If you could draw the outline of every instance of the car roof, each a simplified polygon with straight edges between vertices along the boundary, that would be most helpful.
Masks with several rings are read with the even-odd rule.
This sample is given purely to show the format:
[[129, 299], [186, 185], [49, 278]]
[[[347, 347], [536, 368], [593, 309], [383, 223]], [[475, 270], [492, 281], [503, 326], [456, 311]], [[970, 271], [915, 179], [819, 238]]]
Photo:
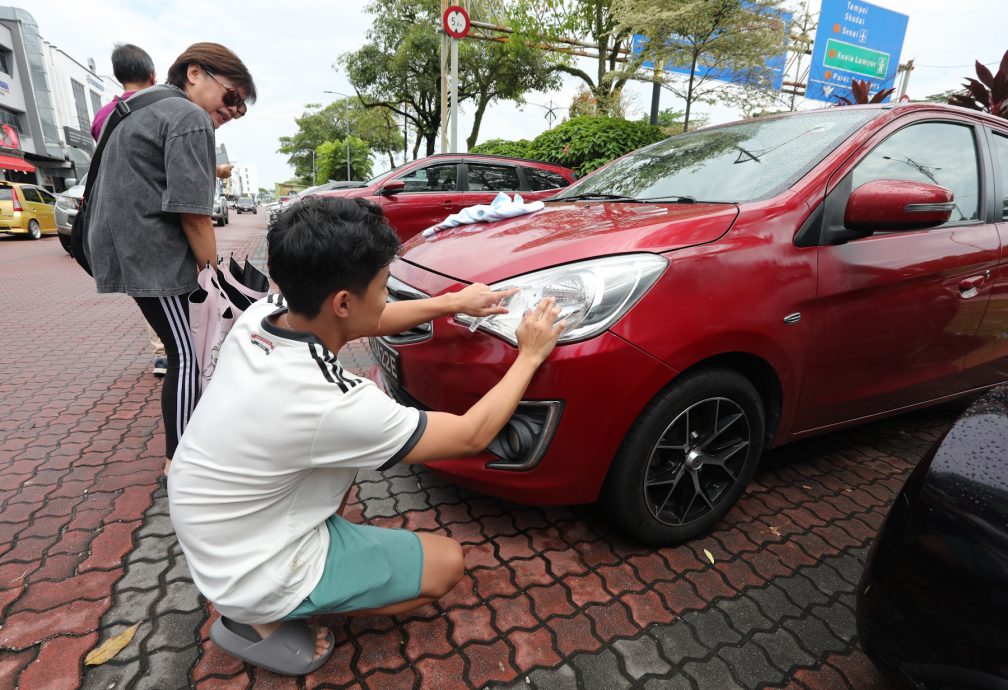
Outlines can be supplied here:
[[423, 161], [440, 158], [474, 160], [472, 159], [483, 159], [491, 161], [496, 160], [505, 161], [513, 163], [526, 163], [549, 169], [563, 170], [573, 172], [573, 170], [561, 165], [540, 160], [494, 154], [474, 153], [441, 153], [428, 155], [416, 161]]

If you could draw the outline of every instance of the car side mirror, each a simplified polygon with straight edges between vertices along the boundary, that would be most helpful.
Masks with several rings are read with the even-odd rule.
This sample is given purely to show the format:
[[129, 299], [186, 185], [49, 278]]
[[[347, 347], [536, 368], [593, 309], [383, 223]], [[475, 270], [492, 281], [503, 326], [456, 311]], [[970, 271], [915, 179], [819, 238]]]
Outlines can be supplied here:
[[76, 178], [69, 177], [71, 178], [64, 178], [64, 184], [67, 189], [74, 186], [79, 183]]
[[383, 185], [380, 189], [380, 193], [383, 195], [393, 195], [402, 192], [405, 188], [405, 182], [402, 180], [391, 180]]
[[875, 180], [862, 185], [851, 193], [846, 205], [844, 216], [844, 226], [850, 230], [869, 233], [877, 231], [907, 231], [939, 226], [948, 221], [955, 206], [952, 193], [949, 189], [933, 184], [899, 180]]

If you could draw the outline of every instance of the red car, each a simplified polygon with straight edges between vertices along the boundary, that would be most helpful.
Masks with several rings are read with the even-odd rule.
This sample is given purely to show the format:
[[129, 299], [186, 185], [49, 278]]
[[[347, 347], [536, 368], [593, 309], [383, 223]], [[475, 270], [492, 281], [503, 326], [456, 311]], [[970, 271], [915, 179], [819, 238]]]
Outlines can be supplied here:
[[642, 541], [668, 545], [710, 530], [740, 497], [765, 448], [977, 391], [1008, 379], [1008, 132], [1008, 121], [935, 103], [844, 107], [753, 119], [683, 134], [626, 155], [555, 196], [537, 213], [477, 228], [455, 228], [409, 242], [392, 268], [392, 299], [441, 294], [477, 280], [498, 287], [521, 286], [508, 315], [474, 323], [466, 316], [440, 319], [408, 333], [370, 341], [387, 387], [402, 400], [433, 409], [461, 412], [497, 382], [516, 354], [514, 330], [526, 306], [554, 295], [569, 323], [560, 343], [533, 380], [517, 413], [484, 456], [432, 463], [429, 467], [461, 484], [523, 504], [570, 504], [600, 501], [616, 523]]
[[381, 205], [389, 222], [403, 241], [438, 223], [467, 206], [490, 203], [498, 192], [519, 193], [525, 201], [544, 200], [577, 179], [575, 172], [564, 167], [536, 161], [486, 155], [454, 154], [438, 154], [411, 162], [373, 178], [360, 187], [319, 192], [319, 196], [365, 197]]

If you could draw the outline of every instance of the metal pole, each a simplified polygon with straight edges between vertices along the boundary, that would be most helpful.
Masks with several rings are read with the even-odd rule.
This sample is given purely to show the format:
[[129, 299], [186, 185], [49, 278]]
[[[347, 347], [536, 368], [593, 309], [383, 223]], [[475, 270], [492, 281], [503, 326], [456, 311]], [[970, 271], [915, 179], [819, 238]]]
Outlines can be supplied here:
[[651, 106], [650, 116], [649, 121], [651, 125], [657, 125], [659, 116], [660, 108], [661, 83], [658, 71], [656, 66], [653, 76], [653, 84]]
[[315, 186], [317, 182], [316, 163], [316, 156], [315, 151], [316, 150], [312, 149], [312, 179], [311, 186]]
[[451, 148], [451, 152], [455, 153], [459, 151], [457, 138], [458, 130], [459, 105], [458, 102], [458, 40], [453, 38], [451, 40]]
[[349, 138], [350, 134], [349, 123], [349, 116], [348, 103], [347, 100], [344, 101], [345, 107], [346, 139], [346, 165], [347, 181], [350, 181], [350, 155]]
[[906, 94], [907, 90], [910, 73], [914, 68], [914, 60], [910, 59], [906, 64], [898, 67], [903, 68], [903, 76], [897, 99], [897, 102], [901, 101]]
[[[440, 78], [441, 100], [440, 134], [441, 144], [441, 153], [446, 153], [448, 149], [448, 80], [447, 68], [449, 48], [449, 38], [442, 28], [440, 31], [441, 45], [440, 56]], [[449, 0], [441, 0], [441, 16], [443, 16], [449, 5]]]
[[404, 144], [404, 159], [403, 163], [406, 164], [408, 157], [408, 122], [406, 105], [404, 103], [404, 128], [403, 132]]

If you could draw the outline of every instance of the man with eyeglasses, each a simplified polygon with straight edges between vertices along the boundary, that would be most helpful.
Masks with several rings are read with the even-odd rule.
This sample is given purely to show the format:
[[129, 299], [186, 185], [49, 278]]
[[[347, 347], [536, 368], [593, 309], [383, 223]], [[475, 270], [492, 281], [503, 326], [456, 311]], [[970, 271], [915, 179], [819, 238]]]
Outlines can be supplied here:
[[165, 472], [200, 394], [199, 373], [189, 322], [187, 295], [197, 288], [198, 267], [216, 262], [217, 251], [211, 214], [217, 179], [215, 129], [247, 113], [246, 101], [255, 101], [256, 91], [252, 77], [240, 59], [226, 47], [215, 43], [196, 43], [181, 54], [168, 71], [167, 84], [149, 87], [168, 90], [179, 97], [163, 98], [133, 112], [110, 133], [88, 204], [88, 255], [99, 293], [125, 293], [136, 301], [148, 322], [164, 343], [167, 363], [161, 398], [166, 446]]

